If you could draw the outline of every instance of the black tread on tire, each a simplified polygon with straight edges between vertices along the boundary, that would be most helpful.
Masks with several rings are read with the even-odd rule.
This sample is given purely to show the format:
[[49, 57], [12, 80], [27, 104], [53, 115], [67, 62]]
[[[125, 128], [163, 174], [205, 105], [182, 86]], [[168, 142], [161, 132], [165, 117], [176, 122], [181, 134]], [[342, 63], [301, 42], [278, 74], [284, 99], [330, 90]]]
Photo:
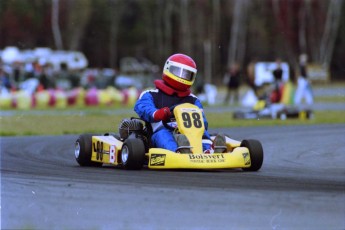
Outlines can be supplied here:
[[[132, 138], [128, 138], [130, 139], [126, 139], [124, 143], [123, 142], [121, 157], [122, 165], [124, 169], [133, 170], [140, 170], [143, 166], [145, 159], [145, 146], [142, 140], [140, 139]], [[124, 159], [122, 154], [126, 151], [127, 151], [128, 155], [127, 154], [128, 158]]]
[[260, 142], [256, 140], [243, 140], [241, 143], [241, 147], [245, 147], [248, 148], [250, 156], [251, 162], [251, 166], [248, 168], [241, 168], [245, 171], [258, 171], [261, 167], [263, 163], [263, 150], [262, 146]]
[[75, 156], [76, 160], [79, 164], [81, 166], [101, 167], [103, 163], [99, 162], [95, 162], [91, 161], [92, 149], [92, 136], [94, 136], [94, 134], [84, 134], [80, 135], [76, 142], [76, 145], [75, 148], [79, 142], [80, 151], [79, 149], [79, 153], [78, 157], [77, 155]]

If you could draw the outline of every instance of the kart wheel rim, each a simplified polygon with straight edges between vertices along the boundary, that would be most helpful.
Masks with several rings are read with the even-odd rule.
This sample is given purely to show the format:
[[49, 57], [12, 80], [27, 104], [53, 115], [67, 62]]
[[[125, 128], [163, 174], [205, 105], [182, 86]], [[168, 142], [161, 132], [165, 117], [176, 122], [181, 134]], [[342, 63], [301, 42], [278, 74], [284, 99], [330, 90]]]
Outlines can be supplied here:
[[79, 158], [80, 152], [80, 145], [78, 141], [75, 143], [75, 157], [78, 158]]
[[121, 152], [121, 158], [123, 163], [126, 163], [128, 159], [129, 151], [127, 146], [125, 145], [124, 145]]

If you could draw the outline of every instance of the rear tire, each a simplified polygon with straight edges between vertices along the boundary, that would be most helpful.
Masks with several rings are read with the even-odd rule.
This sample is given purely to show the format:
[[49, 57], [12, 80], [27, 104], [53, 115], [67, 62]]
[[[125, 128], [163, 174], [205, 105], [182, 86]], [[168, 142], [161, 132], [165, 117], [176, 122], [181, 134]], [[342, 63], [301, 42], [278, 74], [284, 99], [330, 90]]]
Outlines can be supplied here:
[[140, 170], [143, 166], [145, 159], [145, 146], [142, 140], [140, 139], [133, 138], [129, 138], [128, 140], [127, 138], [123, 144], [121, 152], [121, 159], [123, 168], [129, 170]]
[[262, 146], [260, 142], [256, 140], [243, 140], [241, 143], [241, 147], [245, 147], [248, 148], [250, 156], [251, 164], [252, 165], [248, 168], [241, 168], [245, 171], [257, 171], [261, 168], [263, 161], [263, 150]]
[[84, 134], [80, 135], [75, 144], [75, 155], [76, 161], [80, 164], [78, 165], [82, 166], [101, 167], [103, 163], [91, 161], [92, 151], [92, 134]]

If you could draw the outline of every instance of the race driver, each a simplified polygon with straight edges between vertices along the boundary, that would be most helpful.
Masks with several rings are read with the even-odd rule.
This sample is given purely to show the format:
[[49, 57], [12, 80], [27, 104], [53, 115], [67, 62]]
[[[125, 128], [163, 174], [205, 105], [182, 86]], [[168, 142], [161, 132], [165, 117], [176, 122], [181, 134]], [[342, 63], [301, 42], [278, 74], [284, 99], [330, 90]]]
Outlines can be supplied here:
[[[163, 126], [162, 121], [169, 121], [172, 114], [170, 110], [174, 106], [184, 103], [190, 103], [196, 105], [203, 111], [202, 103], [196, 96], [192, 94], [190, 89], [194, 82], [196, 77], [197, 69], [196, 64], [192, 58], [184, 54], [174, 54], [167, 59], [164, 66], [162, 77], [162, 79], [156, 80], [154, 82], [156, 89], [144, 91], [140, 96], [135, 105], [134, 109], [141, 119], [151, 123], [153, 132], [152, 137], [152, 144], [158, 148], [163, 148], [172, 151], [182, 153], [191, 153], [190, 149], [183, 148], [189, 146], [189, 142], [185, 135], [174, 135], [172, 131]], [[207, 120], [203, 112], [205, 131], [203, 135], [203, 150], [205, 153], [224, 152], [225, 140], [224, 135], [219, 135], [215, 138], [214, 145], [222, 148], [217, 148], [213, 149], [211, 138], [207, 130], [208, 126]]]

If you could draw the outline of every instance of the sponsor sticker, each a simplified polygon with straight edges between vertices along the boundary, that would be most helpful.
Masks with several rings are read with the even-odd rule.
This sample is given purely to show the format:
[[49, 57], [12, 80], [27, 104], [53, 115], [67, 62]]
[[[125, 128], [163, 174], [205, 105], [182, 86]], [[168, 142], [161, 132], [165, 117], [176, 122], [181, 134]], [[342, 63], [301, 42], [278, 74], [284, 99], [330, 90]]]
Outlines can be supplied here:
[[244, 153], [242, 153], [245, 165], [250, 165], [251, 163], [250, 156], [248, 152]]
[[218, 163], [225, 162], [225, 158], [223, 154], [214, 154], [210, 155], [202, 154], [190, 154], [189, 157], [190, 161], [194, 163]]
[[153, 154], [151, 155], [150, 164], [152, 166], [164, 166], [165, 164], [166, 154]]
[[96, 159], [100, 161], [104, 160], [103, 159], [103, 154], [107, 152], [105, 151], [104, 150], [104, 143], [100, 141], [96, 141], [98, 142], [94, 142], [93, 145], [93, 150], [96, 154]]
[[184, 112], [198, 112], [198, 109], [194, 108], [181, 108], [181, 111]]
[[[104, 142], [98, 140], [93, 142], [93, 151], [96, 155], [96, 160], [101, 161], [103, 161], [103, 156], [104, 154], [109, 155], [111, 152], [111, 146], [113, 146], [114, 152], [115, 153], [115, 145], [114, 145], [109, 146], [109, 151]], [[109, 161], [111, 161], [111, 159], [109, 156]], [[116, 160], [115, 157], [115, 155], [114, 156], [114, 160]]]

